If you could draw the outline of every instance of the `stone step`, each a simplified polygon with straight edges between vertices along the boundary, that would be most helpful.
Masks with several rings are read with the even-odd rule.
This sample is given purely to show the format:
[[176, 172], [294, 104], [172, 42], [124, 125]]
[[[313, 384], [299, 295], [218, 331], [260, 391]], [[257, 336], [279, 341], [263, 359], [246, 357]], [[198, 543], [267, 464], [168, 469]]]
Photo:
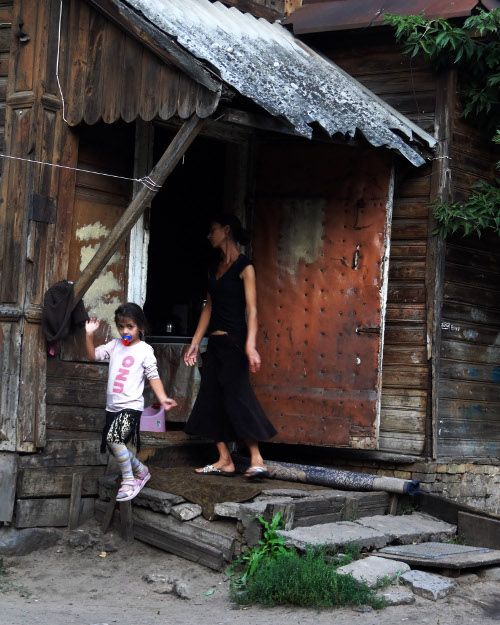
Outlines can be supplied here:
[[456, 535], [456, 526], [436, 519], [428, 515], [420, 513], [414, 513], [410, 515], [399, 516], [383, 515], [362, 518], [355, 521], [344, 521], [285, 530], [278, 532], [286, 539], [286, 543], [304, 552], [307, 545], [322, 546], [337, 550], [349, 543], [353, 543], [364, 549], [380, 549], [390, 544], [407, 544], [423, 542], [447, 542]]

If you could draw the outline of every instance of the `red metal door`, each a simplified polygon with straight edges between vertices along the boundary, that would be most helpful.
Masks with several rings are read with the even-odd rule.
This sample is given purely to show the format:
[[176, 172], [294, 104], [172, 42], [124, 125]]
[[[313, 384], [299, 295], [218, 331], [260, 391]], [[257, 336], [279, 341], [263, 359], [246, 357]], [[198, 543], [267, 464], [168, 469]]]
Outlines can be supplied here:
[[264, 146], [260, 154], [254, 222], [253, 256], [257, 274], [259, 321], [258, 347], [264, 364], [255, 378], [255, 390], [266, 412], [278, 431], [276, 442], [373, 449], [377, 447], [378, 413], [381, 371], [383, 277], [389, 206], [391, 202], [391, 157], [383, 151], [314, 144], [290, 146]]

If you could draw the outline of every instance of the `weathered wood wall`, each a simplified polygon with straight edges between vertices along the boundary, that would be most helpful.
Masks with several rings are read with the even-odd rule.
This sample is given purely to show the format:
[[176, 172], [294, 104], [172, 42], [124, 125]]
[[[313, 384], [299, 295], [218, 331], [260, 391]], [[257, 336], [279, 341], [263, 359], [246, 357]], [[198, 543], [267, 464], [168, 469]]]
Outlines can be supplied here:
[[[66, 94], [67, 103], [66, 116], [72, 126], [84, 121], [92, 125], [101, 119], [109, 124], [121, 119], [129, 123], [139, 116], [147, 122], [158, 116], [166, 121], [176, 114], [184, 120], [196, 112], [199, 117], [207, 117], [216, 109], [221, 93], [212, 91], [194, 81], [173, 65], [160, 58], [141, 43], [112, 23], [108, 18], [92, 8], [84, 0], [72, 0], [64, 4], [64, 22], [67, 28], [66, 49], [71, 52], [66, 57], [66, 77], [63, 81], [63, 90]], [[147, 34], [141, 33], [143, 43], [148, 42]]]
[[[439, 457], [454, 459], [497, 459], [500, 455], [500, 240], [497, 234], [487, 232], [479, 239], [476, 235], [465, 237], [457, 235], [448, 238], [446, 245], [441, 333], [437, 439], [437, 452]], [[496, 174], [495, 165], [500, 159], [500, 152], [489, 139], [489, 135], [474, 128], [460, 117], [461, 110], [458, 106], [455, 113], [451, 167], [452, 175], [452, 201], [463, 200], [468, 196], [471, 184], [476, 180], [493, 181]]]
[[[379, 449], [383, 451], [419, 455], [424, 453], [428, 428], [429, 366], [427, 357], [426, 310], [427, 293], [426, 282], [429, 225], [428, 206], [431, 196], [432, 164], [415, 169], [399, 164], [395, 189], [389, 271], [389, 283], [382, 379], [382, 398]], [[389, 104], [430, 133], [434, 133], [436, 108], [436, 77], [429, 67], [419, 59], [409, 59], [403, 56], [395, 46], [387, 43], [363, 42], [350, 34], [335, 33], [335, 47], [327, 47], [327, 54], [336, 63]]]

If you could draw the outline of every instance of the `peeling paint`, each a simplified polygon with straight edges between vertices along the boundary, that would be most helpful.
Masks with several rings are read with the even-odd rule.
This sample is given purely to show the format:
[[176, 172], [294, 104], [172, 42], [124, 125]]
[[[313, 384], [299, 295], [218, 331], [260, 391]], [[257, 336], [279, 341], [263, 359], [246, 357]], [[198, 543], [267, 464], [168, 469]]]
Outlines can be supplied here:
[[464, 338], [465, 338], [469, 340], [473, 340], [477, 338], [479, 334], [479, 332], [474, 330], [464, 330], [463, 334]]
[[81, 241], [96, 240], [101, 240], [108, 235], [109, 229], [99, 222], [92, 224], [88, 224], [77, 229], [76, 232], [76, 239]]
[[[114, 292], [122, 292], [122, 286], [113, 273], [111, 269], [112, 265], [121, 261], [123, 256], [120, 252], [116, 252], [96, 279], [86, 294], [84, 299], [86, 308], [91, 314], [108, 323], [110, 327], [107, 338], [111, 338], [112, 330], [114, 327], [114, 313], [117, 307], [122, 303], [119, 297], [110, 295]], [[100, 244], [83, 246], [81, 250], [80, 272], [82, 272], [95, 254]]]
[[294, 277], [301, 260], [311, 264], [318, 259], [322, 248], [323, 224], [325, 216], [326, 201], [322, 199], [290, 199], [282, 203], [282, 242], [279, 249], [279, 261], [284, 270]]

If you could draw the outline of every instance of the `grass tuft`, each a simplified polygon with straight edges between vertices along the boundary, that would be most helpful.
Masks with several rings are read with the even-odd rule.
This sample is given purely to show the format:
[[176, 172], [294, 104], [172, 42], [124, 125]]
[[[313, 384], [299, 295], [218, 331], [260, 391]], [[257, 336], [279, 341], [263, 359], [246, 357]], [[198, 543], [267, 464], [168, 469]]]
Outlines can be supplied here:
[[343, 575], [336, 572], [337, 566], [328, 563], [329, 558], [324, 549], [312, 549], [301, 555], [295, 551], [289, 551], [273, 559], [269, 558], [261, 561], [258, 569], [254, 575], [248, 578], [244, 590], [233, 586], [230, 591], [232, 601], [241, 604], [253, 604], [258, 603], [267, 606], [290, 604], [299, 606], [332, 607], [347, 605], [369, 605], [376, 609], [385, 606], [383, 598], [377, 597], [365, 583], [358, 582], [352, 575]]

